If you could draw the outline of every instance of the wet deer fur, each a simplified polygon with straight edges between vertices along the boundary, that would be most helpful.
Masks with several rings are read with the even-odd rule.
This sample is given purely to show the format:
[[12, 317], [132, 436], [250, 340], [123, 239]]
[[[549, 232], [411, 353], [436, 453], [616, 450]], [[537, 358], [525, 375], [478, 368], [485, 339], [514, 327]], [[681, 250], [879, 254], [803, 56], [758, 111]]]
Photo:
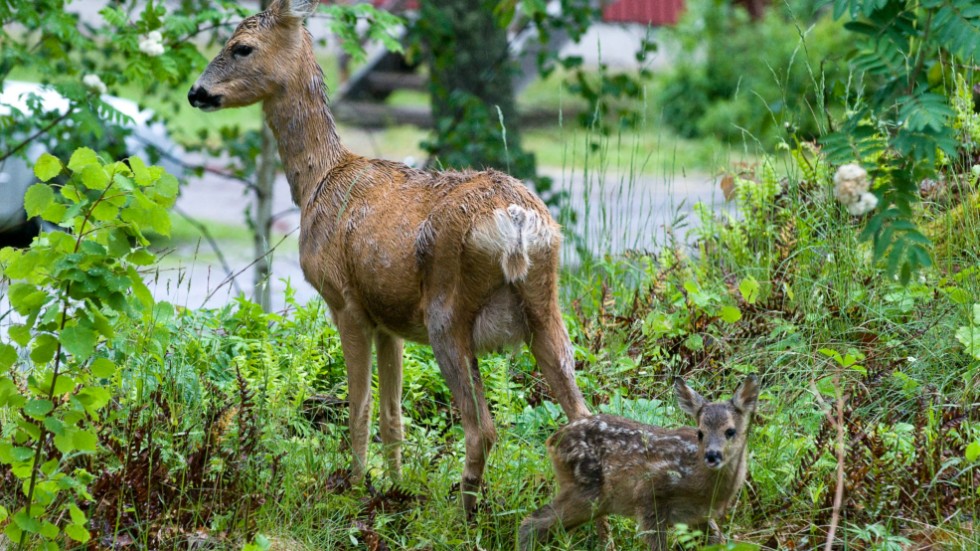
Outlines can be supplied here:
[[697, 426], [667, 429], [615, 416], [602, 414], [569, 423], [549, 438], [547, 444], [559, 488], [556, 498], [527, 517], [519, 529], [521, 550], [532, 550], [535, 543], [547, 541], [558, 529], [570, 530], [593, 519], [598, 520], [611, 513], [636, 518], [652, 550], [666, 549], [666, 529], [673, 524], [682, 523], [707, 532], [712, 543], [721, 543], [722, 536], [716, 522], [736, 497], [746, 477], [747, 437], [758, 395], [756, 377], [750, 377], [743, 382], [729, 401], [709, 403], [679, 378], [675, 379], [675, 390], [680, 408], [697, 420]]
[[561, 234], [542, 201], [517, 180], [498, 171], [422, 171], [394, 162], [366, 158], [348, 151], [340, 142], [328, 104], [322, 72], [314, 57], [311, 36], [302, 23], [319, 3], [309, 0], [275, 0], [266, 11], [245, 19], [187, 94], [191, 104], [207, 111], [262, 102], [265, 119], [275, 134], [292, 197], [301, 210], [300, 263], [305, 276], [326, 301], [339, 332], [347, 371], [354, 475], [363, 476], [369, 432], [372, 346], [378, 351], [381, 434], [389, 470], [396, 477], [400, 469], [402, 357], [403, 339], [430, 344], [463, 420], [466, 454], [462, 486], [464, 507], [470, 512], [496, 432], [486, 402], [476, 356], [482, 351], [528, 342], [556, 399], [571, 420], [590, 415], [575, 381], [572, 350], [558, 305], [557, 276]]

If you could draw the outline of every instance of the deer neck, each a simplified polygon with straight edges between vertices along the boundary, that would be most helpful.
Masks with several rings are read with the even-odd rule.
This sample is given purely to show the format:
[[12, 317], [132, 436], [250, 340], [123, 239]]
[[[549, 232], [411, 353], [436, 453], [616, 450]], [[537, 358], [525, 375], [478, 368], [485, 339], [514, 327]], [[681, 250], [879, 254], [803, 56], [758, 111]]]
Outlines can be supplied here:
[[289, 80], [281, 93], [266, 100], [263, 105], [264, 115], [277, 140], [279, 153], [290, 188], [293, 201], [303, 209], [310, 200], [310, 195], [317, 186], [348, 152], [341, 143], [336, 131], [336, 126], [328, 106], [326, 90], [322, 72], [313, 55], [311, 40], [307, 35], [303, 56], [305, 68], [296, 77]]

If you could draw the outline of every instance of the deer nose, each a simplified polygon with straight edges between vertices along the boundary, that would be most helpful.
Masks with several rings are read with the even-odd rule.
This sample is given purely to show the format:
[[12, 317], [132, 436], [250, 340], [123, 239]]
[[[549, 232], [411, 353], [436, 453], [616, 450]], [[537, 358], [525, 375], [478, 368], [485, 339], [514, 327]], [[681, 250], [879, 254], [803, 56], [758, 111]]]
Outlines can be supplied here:
[[196, 108], [200, 108], [206, 110], [212, 110], [220, 107], [221, 99], [221, 95], [214, 95], [210, 93], [202, 86], [193, 85], [188, 93], [188, 100], [191, 105]]
[[718, 451], [707, 451], [705, 454], [705, 461], [708, 466], [715, 468], [720, 466], [722, 462], [723, 458], [722, 453]]

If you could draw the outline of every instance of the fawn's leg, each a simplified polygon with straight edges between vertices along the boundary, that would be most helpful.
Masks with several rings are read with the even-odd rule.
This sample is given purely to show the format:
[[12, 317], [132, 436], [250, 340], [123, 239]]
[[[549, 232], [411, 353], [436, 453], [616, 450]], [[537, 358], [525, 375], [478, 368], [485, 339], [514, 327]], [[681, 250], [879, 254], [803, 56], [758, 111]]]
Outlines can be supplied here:
[[639, 511], [638, 520], [641, 530], [645, 532], [644, 536], [651, 551], [659, 551], [667, 549], [667, 535], [669, 512], [661, 508], [658, 509], [655, 504]]
[[353, 456], [351, 466], [353, 479], [358, 482], [363, 476], [365, 470], [370, 424], [371, 402], [371, 328], [367, 326], [362, 318], [348, 309], [333, 312], [333, 317], [337, 326], [348, 376], [349, 423], [351, 444]]
[[476, 497], [482, 479], [487, 457], [496, 440], [497, 436], [492, 417], [486, 404], [483, 385], [472, 343], [472, 318], [462, 320], [460, 314], [454, 312], [448, 302], [436, 300], [427, 309], [427, 323], [432, 348], [441, 372], [451, 391], [453, 399], [461, 414], [465, 438], [466, 455], [461, 487], [464, 509], [469, 517], [475, 513]]
[[596, 531], [600, 546], [603, 551], [615, 551], [616, 547], [611, 535], [609, 524], [608, 517], [603, 517], [596, 520]]
[[520, 550], [528, 551], [534, 548], [535, 543], [544, 543], [548, 541], [553, 533], [559, 529], [570, 531], [594, 518], [602, 517], [604, 513], [595, 509], [595, 501], [588, 498], [576, 489], [572, 491], [561, 490], [553, 502], [536, 510], [523, 521], [519, 530]]
[[709, 544], [714, 545], [725, 543], [725, 538], [715, 519], [709, 519], [707, 523], [707, 528], [706, 532], [708, 536], [708, 540]]
[[378, 330], [375, 336], [375, 343], [377, 351], [379, 378], [380, 410], [380, 429], [389, 476], [396, 480], [400, 478], [401, 464], [401, 443], [403, 439], [403, 431], [401, 415], [403, 340]]

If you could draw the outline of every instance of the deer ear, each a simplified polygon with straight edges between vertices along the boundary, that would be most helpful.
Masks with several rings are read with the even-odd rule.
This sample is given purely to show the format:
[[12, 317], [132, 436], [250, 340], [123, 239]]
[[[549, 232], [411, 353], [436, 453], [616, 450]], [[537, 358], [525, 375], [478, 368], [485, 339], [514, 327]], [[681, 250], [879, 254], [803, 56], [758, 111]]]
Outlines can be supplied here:
[[679, 377], [675, 377], [674, 382], [675, 392], [678, 402], [679, 407], [685, 412], [695, 418], [697, 418], [705, 402], [704, 398], [686, 384], [683, 379]]
[[745, 379], [735, 392], [731, 400], [732, 405], [738, 410], [743, 413], [753, 412], [756, 407], [759, 391], [758, 381], [755, 375], [751, 375]]
[[279, 18], [288, 19], [296, 19], [301, 20], [313, 14], [316, 10], [319, 4], [318, 0], [274, 0], [269, 6], [267, 11], [271, 14]]

